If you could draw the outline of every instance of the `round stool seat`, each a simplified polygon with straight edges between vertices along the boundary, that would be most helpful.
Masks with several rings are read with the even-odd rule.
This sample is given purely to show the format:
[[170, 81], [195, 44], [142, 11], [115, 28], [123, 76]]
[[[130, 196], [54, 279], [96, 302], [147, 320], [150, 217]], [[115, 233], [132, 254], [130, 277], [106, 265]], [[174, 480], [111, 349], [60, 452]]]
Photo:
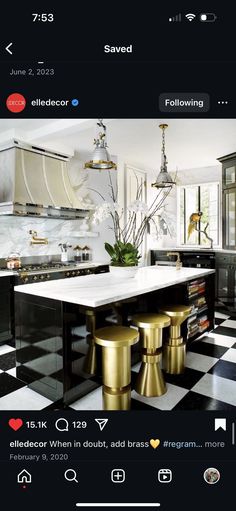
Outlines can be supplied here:
[[166, 305], [165, 307], [161, 309], [161, 312], [168, 315], [170, 317], [174, 317], [178, 316], [179, 317], [183, 317], [190, 313], [191, 309], [191, 307], [187, 305]]
[[169, 326], [170, 324], [170, 319], [167, 315], [155, 313], [140, 313], [142, 314], [137, 314], [132, 317], [132, 322], [137, 326], [140, 328], [153, 329], [163, 328]]
[[122, 347], [126, 347], [131, 346], [136, 343], [139, 337], [139, 334], [136, 329], [120, 326], [113, 326], [111, 327], [106, 327], [99, 329], [95, 331], [95, 342], [99, 345], [105, 347], [111, 347], [109, 348], [116, 347], [114, 348]]

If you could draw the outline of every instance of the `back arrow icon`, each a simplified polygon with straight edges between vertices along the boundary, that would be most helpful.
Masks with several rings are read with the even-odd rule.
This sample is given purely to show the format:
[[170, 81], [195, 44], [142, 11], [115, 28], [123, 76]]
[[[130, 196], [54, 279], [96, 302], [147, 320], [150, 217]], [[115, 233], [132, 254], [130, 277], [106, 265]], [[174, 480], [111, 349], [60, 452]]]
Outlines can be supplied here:
[[13, 54], [11, 50], [10, 51], [10, 47], [11, 47], [13, 43], [12, 42], [8, 44], [5, 48], [8, 53], [12, 55]]

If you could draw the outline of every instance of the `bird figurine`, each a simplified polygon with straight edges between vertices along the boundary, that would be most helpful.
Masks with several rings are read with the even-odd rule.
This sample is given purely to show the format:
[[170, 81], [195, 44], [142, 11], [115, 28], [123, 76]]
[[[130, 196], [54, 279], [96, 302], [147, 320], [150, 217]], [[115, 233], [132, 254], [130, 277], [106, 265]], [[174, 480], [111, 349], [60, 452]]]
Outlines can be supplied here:
[[193, 213], [190, 215], [188, 229], [188, 240], [194, 230], [198, 230], [197, 226], [199, 221], [200, 221], [202, 214], [202, 212], [196, 212], [198, 213]]

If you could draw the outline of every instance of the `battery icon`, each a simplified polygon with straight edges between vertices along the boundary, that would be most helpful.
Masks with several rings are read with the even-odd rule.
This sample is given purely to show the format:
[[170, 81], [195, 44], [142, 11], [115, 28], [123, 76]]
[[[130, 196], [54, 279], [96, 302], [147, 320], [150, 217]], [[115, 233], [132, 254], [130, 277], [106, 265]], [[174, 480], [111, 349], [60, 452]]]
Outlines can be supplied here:
[[204, 13], [200, 14], [200, 21], [203, 22], [212, 22], [216, 21], [217, 17], [214, 13]]

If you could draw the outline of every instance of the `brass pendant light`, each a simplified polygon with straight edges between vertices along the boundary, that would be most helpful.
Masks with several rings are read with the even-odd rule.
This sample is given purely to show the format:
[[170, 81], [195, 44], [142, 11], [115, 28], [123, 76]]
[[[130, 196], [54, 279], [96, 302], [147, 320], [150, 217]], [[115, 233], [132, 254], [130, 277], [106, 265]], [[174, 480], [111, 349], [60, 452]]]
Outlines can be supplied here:
[[92, 155], [92, 159], [90, 161], [86, 162], [84, 168], [91, 169], [102, 170], [106, 170], [117, 169], [117, 165], [111, 160], [109, 154], [107, 150], [106, 131], [106, 127], [103, 123], [103, 119], [98, 119], [97, 125], [99, 128], [99, 132], [97, 136], [94, 140], [95, 149]]
[[171, 187], [176, 184], [171, 177], [167, 170], [167, 158], [165, 152], [165, 131], [168, 127], [168, 125], [166, 124], [160, 124], [159, 127], [162, 131], [162, 140], [161, 161], [161, 166], [160, 173], [159, 173], [155, 182], [151, 184], [152, 187], [161, 188], [167, 188]]

